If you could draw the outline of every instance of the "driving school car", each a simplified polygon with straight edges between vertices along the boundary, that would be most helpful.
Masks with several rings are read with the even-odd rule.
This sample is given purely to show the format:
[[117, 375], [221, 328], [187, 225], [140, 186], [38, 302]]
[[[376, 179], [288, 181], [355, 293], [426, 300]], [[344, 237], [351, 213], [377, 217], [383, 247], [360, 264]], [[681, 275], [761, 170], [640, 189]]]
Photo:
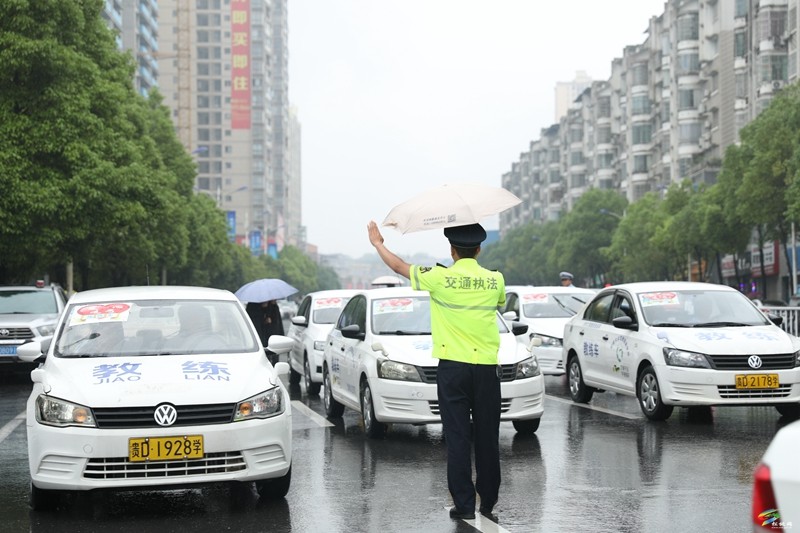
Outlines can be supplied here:
[[[73, 296], [60, 319], [43, 365], [32, 372], [33, 388], [27, 404], [27, 429], [32, 508], [45, 509], [58, 506], [60, 491], [84, 491], [96, 489], [169, 488], [213, 482], [254, 482], [261, 497], [280, 498], [288, 492], [291, 476], [292, 452], [290, 399], [278, 376], [289, 372], [286, 362], [271, 366], [241, 302], [229, 291], [195, 287], [128, 287], [86, 291]], [[32, 342], [19, 347], [20, 358], [32, 361], [43, 355], [41, 343]], [[269, 342], [269, 349], [283, 354], [291, 349], [292, 339], [274, 335]]]
[[[328, 336], [324, 354], [323, 374], [324, 388], [323, 401], [328, 418], [341, 417], [345, 406], [362, 413], [366, 435], [373, 438], [383, 437], [390, 423], [423, 424], [441, 423], [436, 382], [438, 359], [432, 357], [429, 293], [402, 287], [369, 290], [354, 295], [343, 309], [335, 326]], [[527, 325], [515, 323], [510, 327], [497, 313], [497, 325], [500, 332], [499, 369], [501, 380], [501, 421], [512, 421], [517, 432], [532, 433], [536, 431], [543, 413], [544, 383], [537, 361], [528, 347], [517, 341], [516, 336], [526, 333]]]
[[675, 406], [726, 405], [773, 405], [783, 416], [797, 418], [800, 410], [800, 339], [786, 333], [761, 312], [740, 292], [730, 287], [708, 283], [684, 282], [644, 282], [619, 285], [602, 290], [583, 310], [568, 321], [564, 331], [563, 355], [572, 401], [587, 403], [598, 390], [612, 391], [636, 397], [645, 416], [652, 420], [664, 420], [670, 416]]

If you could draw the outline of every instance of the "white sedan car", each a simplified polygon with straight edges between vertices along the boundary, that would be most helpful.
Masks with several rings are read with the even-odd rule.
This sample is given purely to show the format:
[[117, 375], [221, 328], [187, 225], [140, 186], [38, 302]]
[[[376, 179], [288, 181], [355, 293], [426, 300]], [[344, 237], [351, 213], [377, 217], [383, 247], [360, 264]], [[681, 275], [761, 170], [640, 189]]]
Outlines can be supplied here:
[[291, 367], [290, 383], [294, 385], [298, 384], [302, 376], [307, 393], [315, 395], [319, 393], [322, 382], [322, 369], [325, 341], [344, 306], [357, 291], [341, 289], [314, 292], [306, 295], [299, 305], [297, 313], [292, 319], [287, 335], [296, 342], [289, 356], [289, 363]]
[[618, 285], [602, 290], [582, 311], [567, 322], [564, 333], [563, 359], [567, 372], [571, 397], [575, 402], [588, 403], [595, 391], [604, 390], [637, 397], [642, 413], [651, 420], [667, 420], [675, 406], [722, 405], [774, 405], [781, 415], [796, 418], [800, 413], [800, 339], [784, 332], [763, 314], [741, 293], [730, 287], [707, 283], [685, 282], [644, 282]]
[[[209, 482], [254, 482], [261, 497], [282, 498], [288, 493], [291, 477], [292, 453], [290, 398], [278, 375], [289, 373], [286, 362], [271, 366], [241, 302], [229, 291], [195, 287], [162, 287], [153, 286], [90, 290], [73, 295], [60, 319], [43, 365], [32, 372], [33, 388], [27, 404], [27, 434], [31, 487], [31, 505], [35, 510], [58, 506], [60, 492], [100, 489], [171, 488]], [[36, 341], [20, 346], [19, 356], [31, 362], [42, 355], [42, 344]], [[292, 339], [274, 335], [268, 343], [271, 350], [284, 353], [291, 349]]]
[[596, 294], [595, 290], [574, 287], [552, 286], [506, 286], [506, 304], [503, 315], [509, 317], [509, 313], [513, 313], [513, 320], [517, 320], [529, 326], [528, 332], [529, 338], [538, 337], [541, 341], [541, 345], [533, 349], [541, 368], [542, 373], [546, 375], [563, 375], [565, 371], [562, 362], [562, 338], [565, 325], [568, 319], [574, 315]]
[[[430, 328], [430, 294], [404, 287], [368, 290], [354, 295], [345, 307], [329, 336], [325, 347], [323, 370], [324, 391], [323, 400], [327, 416], [333, 418], [341, 416], [345, 406], [360, 412], [363, 418], [365, 431], [370, 438], [381, 438], [390, 423], [422, 424], [441, 423], [438, 405], [436, 378], [438, 359], [433, 358]], [[516, 336], [525, 334], [528, 326], [516, 323], [510, 328], [498, 313], [497, 321], [501, 339], [499, 356], [501, 371], [501, 420], [512, 421], [517, 432], [532, 433], [536, 431], [543, 413], [544, 383], [537, 361], [528, 348], [517, 341]]]
[[791, 531], [794, 523], [800, 525], [800, 463], [797, 459], [797, 451], [800, 444], [800, 421], [796, 421], [780, 429], [771, 442], [754, 473], [752, 507], [753, 531]]

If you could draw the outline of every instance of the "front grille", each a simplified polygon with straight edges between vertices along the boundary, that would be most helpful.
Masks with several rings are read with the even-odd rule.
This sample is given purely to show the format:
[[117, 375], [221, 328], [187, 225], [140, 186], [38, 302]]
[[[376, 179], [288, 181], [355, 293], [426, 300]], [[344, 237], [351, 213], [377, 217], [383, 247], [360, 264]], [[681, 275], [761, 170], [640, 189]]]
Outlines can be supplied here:
[[770, 389], [736, 389], [735, 385], [723, 385], [717, 387], [721, 398], [726, 399], [741, 399], [774, 398], [783, 398], [790, 395], [792, 386], [786, 385]]
[[[98, 429], [147, 428], [154, 428], [161, 427], [154, 420], [155, 405], [145, 407], [103, 408], [94, 408], [93, 410]], [[193, 405], [176, 406], [177, 414], [176, 422], [171, 427], [230, 423], [233, 419], [236, 404], [225, 404]]]
[[0, 340], [22, 340], [33, 339], [34, 335], [31, 329], [24, 327], [5, 327], [0, 324], [0, 330], [8, 330], [9, 334], [0, 336]]
[[[707, 355], [712, 363], [712, 367], [718, 370], [745, 370], [750, 371], [755, 370], [748, 365], [748, 359], [751, 355]], [[771, 354], [759, 355], [762, 361], [762, 366], [756, 370], [767, 370], [790, 369], [795, 367], [795, 355], [790, 353], [788, 354]]]
[[[417, 367], [420, 375], [423, 382], [429, 384], [435, 384], [436, 382], [437, 371], [438, 367]], [[501, 382], [515, 381], [517, 370], [517, 364], [513, 364], [501, 365]]]
[[101, 458], [89, 459], [83, 474], [83, 478], [96, 479], [124, 479], [147, 478], [180, 477], [189, 477], [195, 475], [222, 474], [246, 469], [246, 462], [240, 452], [222, 452], [220, 453], [209, 453], [202, 459], [143, 462], [132, 462], [125, 458]]

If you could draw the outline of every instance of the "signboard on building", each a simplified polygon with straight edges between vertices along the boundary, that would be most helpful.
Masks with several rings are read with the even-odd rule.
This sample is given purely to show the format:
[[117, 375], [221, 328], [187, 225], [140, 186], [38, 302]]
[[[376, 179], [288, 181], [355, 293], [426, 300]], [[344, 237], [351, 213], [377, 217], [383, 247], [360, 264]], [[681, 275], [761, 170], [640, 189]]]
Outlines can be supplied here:
[[[777, 274], [779, 266], [778, 245], [778, 241], [765, 241], [763, 249], [763, 254], [764, 272], [766, 276], [772, 276]], [[751, 276], [755, 278], [761, 277], [762, 274], [761, 263], [762, 254], [757, 245], [751, 245], [750, 249], [751, 263]]]
[[262, 233], [260, 230], [252, 230], [249, 235], [249, 242], [250, 250], [252, 255], [257, 256], [262, 255], [263, 250]]
[[250, 114], [251, 100], [250, 9], [250, 0], [231, 0], [231, 129], [251, 129], [251, 118]]
[[236, 211], [230, 210], [226, 212], [227, 231], [228, 237], [231, 242], [235, 242], [236, 228]]

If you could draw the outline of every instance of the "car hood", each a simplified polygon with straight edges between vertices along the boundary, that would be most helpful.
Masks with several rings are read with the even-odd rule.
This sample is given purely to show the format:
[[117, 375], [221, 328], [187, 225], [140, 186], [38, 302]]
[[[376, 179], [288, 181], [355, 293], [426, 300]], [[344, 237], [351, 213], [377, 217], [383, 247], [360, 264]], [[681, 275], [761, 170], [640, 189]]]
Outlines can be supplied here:
[[276, 378], [264, 355], [260, 353], [235, 355], [195, 355], [173, 356], [84, 358], [49, 358], [44, 367], [43, 388], [49, 395], [91, 407], [146, 406], [165, 402], [185, 404], [235, 403], [276, 386]]
[[800, 348], [800, 339], [790, 336], [777, 326], [765, 326], [710, 328], [667, 328], [651, 327], [652, 333], [659, 339], [667, 344], [681, 349], [708, 354], [751, 354], [792, 353]]
[[57, 322], [59, 315], [57, 314], [25, 314], [20, 313], [16, 314], [0, 314], [0, 324], [4, 325], [8, 325], [12, 324], [21, 326], [34, 327], [46, 324], [53, 324]]
[[[420, 335], [418, 336], [384, 336], [379, 341], [385, 351], [388, 358], [400, 362], [420, 366], [434, 366], [438, 365], [438, 360], [432, 356], [432, 339], [430, 335]], [[508, 333], [500, 335], [501, 339], [499, 354], [499, 364], [511, 364], [531, 356], [521, 343], [519, 343], [514, 335]]]
[[560, 339], [563, 339], [564, 326], [571, 317], [559, 317], [557, 318], [523, 318], [522, 322], [529, 325], [528, 333], [534, 333]]

